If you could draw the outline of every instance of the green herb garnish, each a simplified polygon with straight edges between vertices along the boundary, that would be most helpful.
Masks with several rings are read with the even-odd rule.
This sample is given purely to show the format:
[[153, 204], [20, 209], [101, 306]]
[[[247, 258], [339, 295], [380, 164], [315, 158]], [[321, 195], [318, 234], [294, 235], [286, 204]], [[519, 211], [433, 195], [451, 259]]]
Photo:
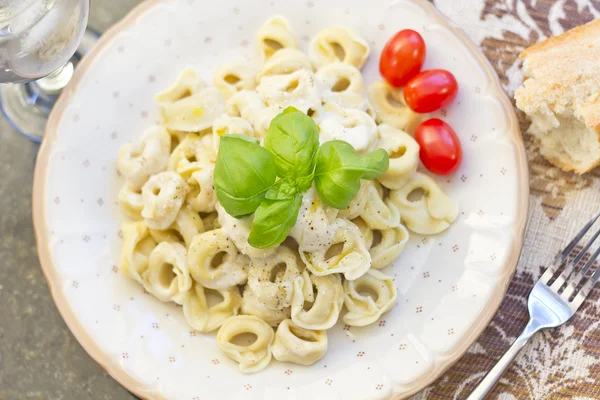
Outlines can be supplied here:
[[277, 200], [264, 200], [254, 214], [254, 218], [249, 236], [248, 241], [253, 247], [260, 248], [270, 248], [283, 242], [294, 225], [296, 221], [302, 201], [302, 195], [298, 193], [289, 199]]
[[273, 118], [267, 131], [264, 143], [265, 148], [270, 151], [273, 156], [279, 177], [289, 179], [297, 185], [301, 183], [304, 187], [308, 182], [308, 187], [300, 188], [303, 193], [310, 187], [311, 178], [314, 171], [315, 162], [314, 157], [319, 145], [319, 130], [312, 118], [290, 106], [284, 112]]
[[319, 130], [312, 118], [292, 107], [288, 108], [272, 120], [262, 148], [257, 140], [239, 134], [230, 134], [221, 136], [214, 174], [214, 185], [219, 202], [229, 214], [237, 218], [255, 213], [248, 241], [255, 248], [268, 248], [282, 243], [296, 222], [302, 200], [302, 194], [310, 188], [314, 179], [317, 194], [325, 204], [338, 209], [345, 209], [358, 192], [361, 179], [375, 179], [388, 169], [389, 161], [387, 152], [381, 149], [360, 157], [349, 143], [339, 140], [327, 142], [319, 147]]
[[214, 184], [218, 200], [228, 213], [237, 218], [253, 213], [264, 199], [267, 191], [272, 187], [276, 180], [276, 170], [271, 153], [261, 146], [257, 140], [243, 135], [235, 134], [221, 136], [214, 174]]
[[325, 143], [320, 147], [317, 156], [316, 168], [314, 179], [317, 192], [323, 202], [337, 209], [343, 209], [347, 208], [360, 189], [360, 179], [372, 180], [386, 172], [389, 166], [389, 158], [386, 150], [380, 149], [363, 156], [358, 156], [353, 148], [349, 143], [339, 140], [334, 140]]

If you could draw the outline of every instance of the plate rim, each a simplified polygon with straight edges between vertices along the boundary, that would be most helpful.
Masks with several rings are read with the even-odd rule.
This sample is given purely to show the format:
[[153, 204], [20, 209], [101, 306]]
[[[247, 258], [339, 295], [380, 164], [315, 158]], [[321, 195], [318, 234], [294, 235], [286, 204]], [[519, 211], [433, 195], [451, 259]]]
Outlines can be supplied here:
[[[38, 258], [52, 298], [61, 316], [71, 332], [90, 357], [124, 388], [142, 399], [166, 399], [161, 395], [128, 375], [126, 371], [94, 342], [78, 320], [64, 294], [59, 290], [60, 284], [50, 253], [49, 238], [44, 209], [46, 173], [51, 152], [62, 116], [86, 73], [94, 62], [121, 32], [135, 25], [138, 18], [153, 7], [172, 2], [169, 0], [147, 0], [137, 5], [120, 20], [104, 32], [96, 45], [83, 59], [75, 70], [72, 80], [60, 96], [49, 117], [42, 143], [38, 152], [33, 180], [32, 201], [32, 213]], [[462, 358], [494, 317], [500, 306], [517, 267], [523, 246], [529, 206], [529, 173], [525, 148], [517, 118], [511, 101], [502, 87], [494, 69], [479, 47], [468, 36], [465, 31], [447, 18], [430, 3], [425, 0], [409, 0], [422, 8], [431, 20], [451, 30], [467, 49], [484, 72], [489, 85], [488, 89], [501, 104], [507, 119], [507, 130], [516, 155], [517, 173], [517, 209], [513, 240], [510, 246], [510, 253], [503, 268], [503, 273], [497, 277], [498, 285], [476, 321], [466, 332], [461, 343], [451, 352], [445, 354], [437, 360], [430, 371], [409, 384], [401, 385], [403, 389], [402, 393], [395, 392], [391, 395], [397, 398], [407, 398], [424, 389], [436, 380], [447, 370]]]

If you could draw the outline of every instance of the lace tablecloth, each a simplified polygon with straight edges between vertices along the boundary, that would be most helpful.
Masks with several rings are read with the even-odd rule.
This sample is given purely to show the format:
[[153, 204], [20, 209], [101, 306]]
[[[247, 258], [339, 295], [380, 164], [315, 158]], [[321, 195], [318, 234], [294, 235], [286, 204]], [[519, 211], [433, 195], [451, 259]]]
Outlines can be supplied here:
[[[530, 169], [531, 197], [527, 232], [521, 258], [515, 275], [497, 315], [468, 353], [433, 385], [414, 397], [414, 399], [463, 399], [521, 332], [528, 320], [527, 297], [534, 283], [539, 277], [544, 266], [594, 212], [600, 209], [600, 168], [580, 177], [561, 171], [547, 163], [539, 154], [531, 136], [526, 133], [529, 122], [522, 113], [518, 113], [526, 144]], [[600, 399], [600, 288], [596, 288], [572, 320], [563, 327], [539, 333], [513, 363], [493, 392], [492, 399]], [[434, 0], [436, 7], [464, 30], [481, 48], [496, 70], [507, 93], [512, 97], [514, 90], [522, 81], [518, 54], [528, 46], [600, 16], [600, 0]]]

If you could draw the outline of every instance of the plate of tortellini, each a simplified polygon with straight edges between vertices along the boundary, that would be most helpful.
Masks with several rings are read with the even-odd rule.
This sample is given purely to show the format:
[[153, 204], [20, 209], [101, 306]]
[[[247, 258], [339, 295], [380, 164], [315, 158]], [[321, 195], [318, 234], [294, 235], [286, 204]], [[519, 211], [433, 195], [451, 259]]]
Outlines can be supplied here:
[[[527, 168], [517, 120], [492, 68], [478, 49], [427, 2], [406, 0], [366, 2], [344, 0], [295, 2], [272, 0], [203, 2], [183, 0], [149, 0], [140, 5], [102, 37], [97, 47], [81, 62], [70, 87], [61, 97], [51, 117], [36, 166], [33, 210], [40, 260], [55, 301], [67, 325], [88, 353], [128, 390], [145, 399], [403, 399], [426, 387], [463, 355], [495, 314], [515, 269], [522, 244], [527, 211]], [[431, 113], [414, 112], [407, 104], [402, 89], [391, 86], [380, 76], [378, 59], [388, 39], [403, 28], [417, 31], [428, 45], [423, 70], [443, 67], [454, 75], [459, 88], [456, 100]], [[451, 125], [462, 145], [462, 163], [451, 173], [440, 175], [428, 170], [415, 129], [429, 118], [439, 118]]]

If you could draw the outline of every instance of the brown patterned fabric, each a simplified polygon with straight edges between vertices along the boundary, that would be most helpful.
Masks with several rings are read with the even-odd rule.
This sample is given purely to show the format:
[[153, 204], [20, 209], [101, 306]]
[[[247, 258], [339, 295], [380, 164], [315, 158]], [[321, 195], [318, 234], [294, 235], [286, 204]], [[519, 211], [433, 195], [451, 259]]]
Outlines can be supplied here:
[[[563, 172], [547, 163], [539, 154], [536, 145], [526, 132], [529, 122], [523, 113], [518, 112], [526, 146], [530, 169], [530, 207], [527, 233], [520, 262], [507, 294], [495, 318], [465, 356], [430, 387], [417, 395], [413, 399], [464, 399], [520, 333], [528, 321], [527, 298], [532, 287], [549, 261], [592, 214], [600, 209], [600, 168], [582, 177]], [[489, 399], [600, 399], [600, 288], [597, 287], [571, 321], [562, 327], [542, 332], [531, 341], [505, 374]], [[434, 0], [436, 7], [467, 32], [481, 48], [496, 70], [507, 93], [512, 97], [514, 89], [521, 83], [519, 53], [525, 48], [541, 40], [600, 17], [600, 0]]]

